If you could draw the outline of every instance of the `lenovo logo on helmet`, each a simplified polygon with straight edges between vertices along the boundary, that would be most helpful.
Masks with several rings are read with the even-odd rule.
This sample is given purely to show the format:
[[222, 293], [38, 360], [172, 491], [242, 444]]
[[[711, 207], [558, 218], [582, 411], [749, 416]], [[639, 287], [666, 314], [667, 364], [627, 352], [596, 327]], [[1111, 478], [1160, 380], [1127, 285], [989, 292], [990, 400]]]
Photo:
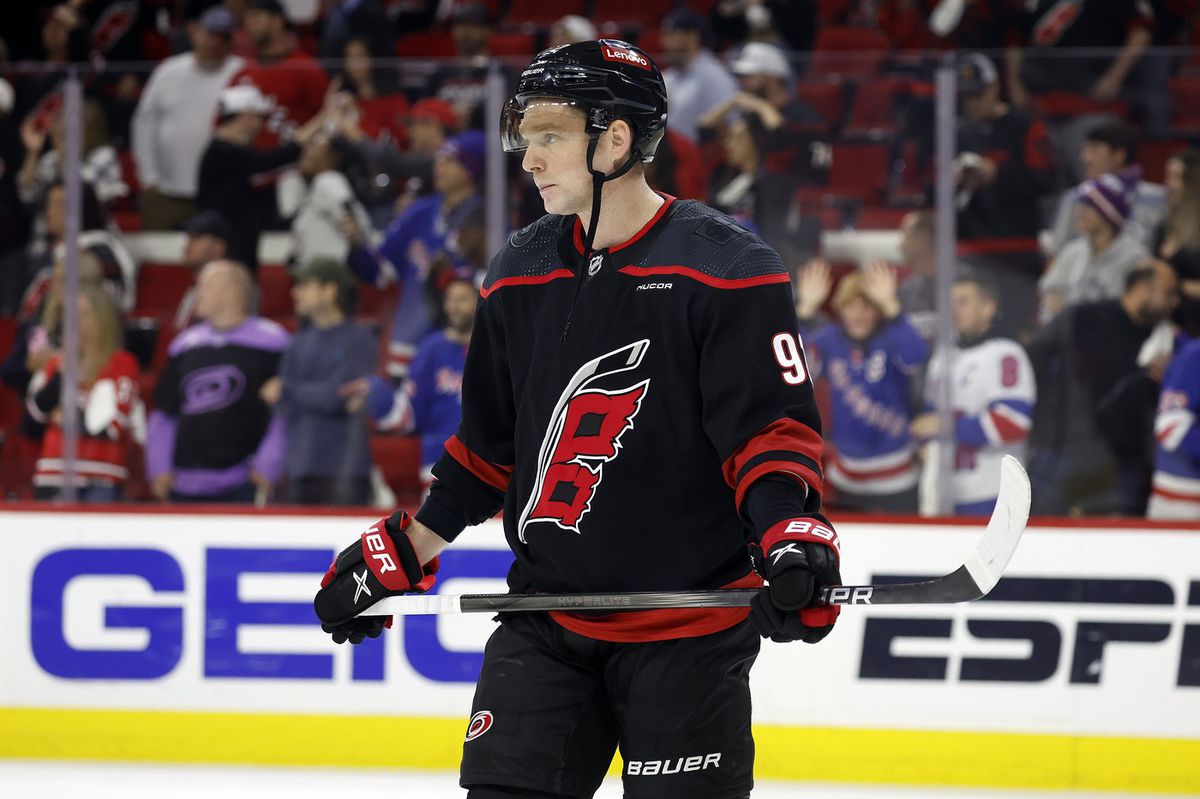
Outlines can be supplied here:
[[650, 62], [644, 57], [630, 50], [613, 48], [609, 46], [602, 46], [601, 51], [602, 56], [605, 60], [632, 64], [648, 71], [650, 70]]

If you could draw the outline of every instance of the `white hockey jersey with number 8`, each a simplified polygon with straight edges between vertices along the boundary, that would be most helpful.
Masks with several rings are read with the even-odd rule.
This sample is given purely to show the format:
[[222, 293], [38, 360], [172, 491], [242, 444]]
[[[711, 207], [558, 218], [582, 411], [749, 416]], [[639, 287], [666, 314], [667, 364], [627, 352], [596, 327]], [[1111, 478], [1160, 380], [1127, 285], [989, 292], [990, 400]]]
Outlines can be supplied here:
[[[992, 338], [971, 346], [955, 348], [951, 402], [955, 418], [954, 440], [955, 444], [953, 494], [956, 513], [987, 514], [996, 499], [1002, 457], [1008, 453], [1024, 461], [1036, 392], [1032, 367], [1024, 349], [1012, 339]], [[937, 352], [930, 363], [926, 388], [926, 402], [931, 410], [935, 408], [946, 371], [944, 352]]]

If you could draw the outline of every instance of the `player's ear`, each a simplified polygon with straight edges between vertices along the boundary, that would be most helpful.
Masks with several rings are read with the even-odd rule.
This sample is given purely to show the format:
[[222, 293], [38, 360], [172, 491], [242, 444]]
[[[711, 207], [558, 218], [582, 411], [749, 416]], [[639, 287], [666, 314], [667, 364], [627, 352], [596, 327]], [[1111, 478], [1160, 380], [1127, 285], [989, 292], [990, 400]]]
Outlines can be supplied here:
[[624, 164], [630, 155], [632, 144], [632, 131], [630, 125], [625, 120], [617, 119], [608, 128], [612, 150], [613, 165], [614, 169]]

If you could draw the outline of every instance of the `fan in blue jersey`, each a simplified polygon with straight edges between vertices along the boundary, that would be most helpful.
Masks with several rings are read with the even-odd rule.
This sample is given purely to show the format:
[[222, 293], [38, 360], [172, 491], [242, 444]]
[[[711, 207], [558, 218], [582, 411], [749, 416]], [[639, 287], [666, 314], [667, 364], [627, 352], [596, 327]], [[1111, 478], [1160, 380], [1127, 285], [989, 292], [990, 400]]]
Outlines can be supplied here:
[[1200, 340], [1193, 340], [1176, 355], [1167, 370], [1163, 383], [1155, 426], [1157, 446], [1152, 492], [1147, 515], [1151, 518], [1200, 520], [1200, 428], [1195, 421], [1200, 409]]
[[433, 172], [435, 194], [415, 201], [390, 225], [381, 244], [376, 246], [365, 241], [361, 230], [348, 219], [345, 223], [347, 236], [357, 244], [349, 252], [348, 265], [362, 280], [382, 288], [397, 284], [401, 289], [392, 325], [387, 362], [389, 376], [402, 379], [407, 373], [417, 345], [432, 328], [433, 320], [424, 285], [440, 255], [450, 253], [453, 261], [460, 260], [458, 232], [482, 213], [482, 200], [477, 191], [484, 167], [485, 137], [480, 131], [466, 131], [448, 141], [436, 155]]
[[457, 432], [462, 416], [461, 391], [467, 348], [473, 327], [478, 293], [474, 283], [459, 276], [445, 288], [443, 307], [447, 326], [422, 338], [410, 367], [408, 377], [398, 390], [391, 382], [377, 376], [351, 383], [345, 389], [345, 394], [358, 394], [365, 397], [367, 407], [380, 431], [408, 434], [415, 433], [421, 435], [421, 481], [426, 489], [431, 481], [431, 468], [443, 451], [443, 443]]
[[[884, 263], [872, 263], [861, 272], [845, 276], [839, 283], [832, 302], [840, 321], [825, 325], [806, 337], [813, 375], [824, 375], [830, 390], [831, 413], [827, 441], [833, 445], [827, 464], [826, 478], [837, 488], [836, 507], [847, 510], [895, 512], [915, 512], [917, 508], [915, 445], [909, 433], [912, 380], [930, 353], [927, 344], [900, 307], [895, 272]], [[829, 267], [823, 260], [812, 261], [801, 274], [797, 309], [802, 329], [810, 327], [833, 287]]]

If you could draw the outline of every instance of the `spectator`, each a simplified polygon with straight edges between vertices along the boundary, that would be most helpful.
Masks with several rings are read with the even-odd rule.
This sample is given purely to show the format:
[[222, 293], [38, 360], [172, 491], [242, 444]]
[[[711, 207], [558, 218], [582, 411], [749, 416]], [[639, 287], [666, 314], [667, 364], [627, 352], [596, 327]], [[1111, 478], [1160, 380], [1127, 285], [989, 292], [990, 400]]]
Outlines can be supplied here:
[[1166, 84], [1136, 86], [1130, 78], [1151, 41], [1156, 24], [1155, 0], [1074, 0], [1066, 4], [1055, 0], [1029, 0], [1022, 30], [1013, 36], [1006, 53], [1006, 76], [1010, 100], [1019, 108], [1041, 107], [1045, 115], [1055, 119], [1053, 133], [1065, 177], [1074, 183], [1081, 173], [1075, 160], [1087, 132], [1099, 122], [1108, 122], [1127, 114], [1126, 101], [1139, 107], [1139, 116], [1157, 103], [1142, 99], [1146, 94], [1166, 94]]
[[370, 469], [372, 464], [365, 419], [339, 393], [340, 386], [371, 374], [376, 368], [378, 341], [367, 329], [346, 318], [351, 311], [355, 280], [342, 264], [334, 260], [321, 258], [306, 263], [298, 273], [292, 293], [296, 315], [307, 323], [292, 339], [282, 359], [278, 375], [264, 384], [261, 397], [287, 421], [288, 502], [296, 505], [369, 505], [371, 497]]
[[1151, 494], [1147, 514], [1150, 519], [1200, 520], [1200, 427], [1195, 423], [1200, 411], [1200, 340], [1192, 340], [1174, 358], [1165, 375], [1154, 428], [1157, 444]]
[[143, 228], [147, 230], [175, 229], [195, 212], [200, 161], [212, 134], [212, 121], [216, 117], [220, 92], [245, 65], [244, 60], [231, 54], [234, 18], [226, 8], [214, 5], [187, 26], [192, 51], [167, 58], [154, 69], [142, 93], [132, 123], [133, 153], [141, 186], [140, 206]]
[[321, 112], [330, 80], [319, 62], [298, 48], [296, 38], [289, 29], [285, 12], [279, 0], [250, 0], [243, 19], [244, 28], [254, 44], [254, 59], [233, 81], [233, 85], [250, 84], [257, 87], [270, 104], [269, 116], [255, 143], [261, 149], [274, 148], [287, 141], [304, 125]]
[[567, 44], [576, 43], [598, 39], [599, 35], [595, 25], [587, 18], [577, 15], [566, 15], [553, 22], [548, 30], [546, 48], [548, 49]]
[[875, 8], [875, 24], [900, 50], [999, 50], [1006, 44], [1007, 38], [1015, 25], [1013, 4], [1007, 0], [882, 0]]
[[[194, 279], [198, 276], [202, 268], [210, 262], [227, 258], [234, 233], [231, 226], [225, 217], [215, 211], [200, 211], [188, 221], [184, 227], [185, 239], [182, 265], [191, 270]], [[182, 330], [193, 323], [196, 301], [196, 290], [193, 284], [181, 298], [173, 322], [174, 330]]]
[[707, 20], [698, 12], [688, 8], [680, 8], [664, 17], [661, 28], [663, 59], [668, 65], [663, 74], [671, 104], [668, 127], [696, 142], [699, 138], [699, 121], [708, 110], [731, 99], [738, 91], [738, 84], [727, 68], [708, 48], [710, 36]]
[[810, 2], [796, 2], [792, 0], [724, 0], [713, 5], [711, 13], [712, 25], [722, 47], [742, 44], [748, 40], [770, 42], [792, 52], [806, 52], [812, 49], [817, 28], [817, 4]]
[[144, 414], [138, 394], [138, 363], [131, 354], [121, 349], [121, 326], [116, 305], [96, 283], [82, 286], [77, 301], [79, 320], [78, 409], [65, 409], [60, 406], [63, 379], [61, 354], [55, 354], [40, 367], [29, 384], [27, 406], [32, 419], [46, 426], [33, 480], [38, 499], [60, 498], [64, 484], [63, 437], [62, 424], [65, 411], [77, 414], [79, 436], [74, 478], [79, 500], [85, 502], [115, 502], [120, 498], [122, 486], [129, 476], [126, 452], [129, 439], [144, 439]]
[[1174, 268], [1180, 280], [1182, 299], [1176, 321], [1190, 337], [1200, 336], [1200, 150], [1187, 149], [1170, 158], [1166, 165], [1167, 215], [1154, 237], [1153, 252]]
[[[1027, 5], [1023, 46], [1009, 46], [1006, 61], [1009, 95], [1016, 106], [1027, 108], [1031, 103], [1033, 95], [1060, 93], [1084, 96], [1099, 102], [1109, 102], [1121, 97], [1128, 77], [1152, 38], [1155, 16], [1151, 3], [1140, 0], [1077, 0], [1066, 11], [1057, 0], [1034, 0]], [[1089, 52], [1069, 52], [1079, 48]], [[1120, 48], [1115, 58], [1110, 53]]]
[[[8, 306], [16, 292], [11, 288], [10, 271], [3, 259], [18, 251], [28, 238], [29, 218], [19, 198], [14, 166], [23, 160], [23, 147], [12, 114], [15, 102], [15, 93], [11, 83], [0, 76], [0, 315], [11, 312]], [[4, 60], [0, 53], [0, 71], [4, 70]], [[0, 40], [0, 51], [4, 47]]]
[[357, 125], [367, 137], [379, 144], [402, 149], [408, 144], [405, 121], [409, 108], [407, 98], [401, 93], [397, 84], [394, 68], [376, 66], [366, 40], [357, 36], [348, 40], [342, 54], [344, 66], [338, 85], [351, 94]]
[[[1162, 186], [1141, 180], [1141, 169], [1131, 161], [1136, 139], [1133, 132], [1125, 123], [1102, 123], [1088, 131], [1080, 152], [1080, 159], [1086, 180], [1095, 180], [1106, 174], [1115, 175], [1123, 180], [1129, 188], [1130, 217], [1125, 229], [1147, 247], [1151, 247], [1154, 233], [1164, 218], [1166, 211], [1166, 189]], [[1075, 204], [1078, 200], [1078, 187], [1065, 191], [1060, 200], [1052, 229], [1042, 233], [1043, 249], [1049, 257], [1056, 256], [1068, 242], [1080, 234], [1075, 222]]]
[[[14, 344], [0, 369], [0, 380], [24, 397], [32, 376], [54, 357], [60, 355], [63, 314], [62, 306], [66, 279], [66, 259], [59, 259], [54, 265], [44, 289], [36, 298], [30, 297], [29, 303], [17, 318], [18, 325]], [[91, 284], [101, 285], [103, 277], [102, 267], [98, 259], [86, 252], [80, 254], [78, 279], [81, 288]], [[31, 437], [40, 438], [41, 430], [40, 426], [27, 428]]]
[[433, 180], [437, 193], [409, 205], [386, 231], [382, 244], [373, 247], [362, 229], [348, 216], [343, 217], [347, 236], [354, 244], [347, 261], [359, 278], [382, 288], [392, 284], [400, 284], [401, 294], [392, 326], [386, 372], [395, 379], [404, 379], [417, 344], [431, 328], [431, 310], [426, 300], [424, 286], [439, 255], [447, 253], [452, 261], [461, 260], [462, 253], [455, 246], [456, 233], [483, 209], [478, 187], [483, 177], [486, 139], [480, 131], [467, 131], [448, 141], [435, 158]]
[[[1027, 354], [1016, 341], [995, 336], [993, 330], [999, 307], [995, 285], [980, 276], [965, 275], [958, 278], [952, 289], [952, 304], [958, 343], [955, 353], [936, 352], [927, 371], [926, 404], [929, 409], [936, 407], [944, 380], [951, 379], [953, 428], [949, 431], [954, 448], [954, 473], [950, 486], [938, 487], [938, 491], [949, 489], [955, 515], [988, 516], [996, 503], [1002, 457], [1008, 453], [1023, 461], [1035, 398], [1034, 378]], [[916, 417], [910, 426], [910, 434], [919, 441], [934, 439], [939, 435], [939, 414], [931, 411]], [[926, 476], [922, 476], [921, 501], [923, 511], [935, 502], [926, 477], [937, 474], [937, 446], [932, 442], [926, 449]]]
[[962, 115], [958, 128], [958, 157], [955, 163], [955, 178], [958, 195], [958, 236], [966, 240], [993, 239], [1035, 239], [1041, 227], [1039, 202], [1054, 186], [1055, 167], [1047, 129], [1042, 121], [1001, 101], [997, 73], [991, 61], [980, 53], [965, 55], [959, 66], [958, 86]]
[[1076, 224], [1083, 234], [1066, 245], [1040, 281], [1042, 319], [1046, 321], [1067, 306], [1121, 296], [1127, 275], [1150, 252], [1125, 226], [1130, 212], [1124, 181], [1113, 175], [1103, 175], [1099, 179], [1087, 181], [1077, 189]]
[[270, 105], [255, 86], [237, 85], [223, 90], [220, 96], [216, 129], [201, 159], [198, 182], [197, 207], [201, 210], [216, 211], [237, 222], [230, 248], [231, 256], [256, 273], [258, 264], [257, 252], [259, 236], [272, 222], [277, 214], [274, 193], [270, 187], [255, 187], [254, 177], [295, 162], [300, 154], [300, 148], [324, 122], [319, 115], [294, 132], [294, 139], [269, 150], [256, 150], [253, 143], [262, 130]]
[[996, 71], [991, 61], [980, 53], [967, 54], [959, 63], [958, 86], [962, 116], [959, 122], [954, 177], [956, 183], [957, 227], [960, 254], [970, 265], [998, 287], [1001, 305], [997, 318], [1004, 334], [1016, 335], [1032, 327], [1036, 281], [1044, 269], [1036, 238], [1042, 226], [1040, 203], [1054, 188], [1056, 175], [1047, 127], [1042, 121], [1001, 101]]
[[349, 42], [357, 40], [362, 43], [368, 56], [381, 57], [390, 57], [394, 55], [394, 37], [392, 23], [380, 0], [333, 0], [324, 22], [318, 53], [322, 59], [348, 58], [347, 50]]
[[728, 121], [723, 138], [724, 160], [713, 174], [708, 193], [709, 203], [715, 208], [725, 213], [747, 228], [758, 232], [757, 217], [760, 211], [768, 212], [757, 199], [756, 190], [760, 175], [760, 156], [750, 123], [739, 114]]
[[[825, 474], [838, 493], [831, 504], [842, 510], [901, 513], [917, 511], [917, 468], [914, 443], [909, 433], [912, 380], [928, 356], [930, 348], [903, 313], [897, 294], [896, 274], [888, 265], [876, 262], [860, 273], [847, 274], [838, 284], [832, 303], [840, 322], [823, 326], [807, 337], [809, 362], [813, 377], [824, 375], [830, 388], [831, 410], [826, 440], [833, 446]], [[798, 311], [802, 331], [814, 327], [817, 314], [833, 288], [828, 265], [822, 260], [814, 260], [801, 272]]]
[[336, 119], [338, 134], [354, 145], [369, 180], [358, 188], [358, 193], [369, 210], [373, 224], [381, 228], [415, 199], [433, 194], [432, 169], [435, 156], [457, 125], [457, 116], [452, 106], [438, 98], [425, 98], [414, 103], [407, 117], [407, 150], [399, 152], [391, 141], [377, 141], [369, 137], [360, 125], [356, 114], [339, 113]]
[[157, 385], [146, 450], [146, 471], [153, 495], [162, 501], [247, 503], [266, 497], [283, 472], [287, 431], [282, 417], [272, 417], [271, 410], [260, 396], [261, 388], [278, 373], [280, 359], [288, 344], [288, 333], [275, 322], [253, 316], [254, 292], [252, 275], [239, 263], [221, 259], [204, 266], [197, 281], [196, 315], [205, 321], [178, 334], [168, 349], [169, 360]]
[[[134, 308], [136, 296], [137, 265], [119, 237], [108, 228], [106, 212], [87, 184], [82, 184], [81, 205], [81, 229], [78, 240], [79, 250], [92, 254], [100, 261], [105, 282], [123, 314]], [[37, 304], [49, 278], [53, 263], [65, 257], [66, 207], [66, 191], [62, 183], [55, 183], [47, 192], [42, 214], [36, 226], [43, 236], [31, 242], [25, 265], [27, 286], [21, 304], [26, 309]]]
[[745, 46], [730, 68], [738, 76], [740, 92], [706, 112], [699, 121], [701, 141], [705, 143], [716, 141], [731, 111], [737, 111], [744, 117], [754, 136], [762, 166], [757, 184], [756, 200], [768, 213], [758, 215], [759, 232], [787, 261], [796, 259], [798, 250], [787, 218], [793, 194], [798, 186], [823, 181], [827, 162], [827, 145], [818, 139], [824, 124], [819, 115], [792, 92], [792, 72], [784, 53], [775, 46], [759, 42], [751, 42]]
[[[66, 141], [65, 122], [60, 110], [48, 130], [40, 127], [36, 118], [29, 118], [21, 125], [21, 136], [27, 155], [17, 178], [20, 199], [27, 205], [37, 206], [44, 202], [46, 194], [52, 185], [63, 181]], [[128, 186], [123, 182], [121, 168], [116, 151], [108, 142], [107, 124], [102, 107], [94, 100], [86, 99], [82, 107], [81, 129], [82, 133], [80, 177], [89, 185], [99, 201], [105, 205], [128, 193]], [[51, 149], [44, 151], [47, 136], [52, 144]]]
[[450, 32], [455, 45], [456, 57], [454, 62], [439, 69], [433, 76], [430, 83], [434, 95], [454, 106], [457, 116], [456, 130], [477, 129], [490, 129], [493, 123], [485, 117], [488, 86], [490, 24], [486, 5], [475, 2], [467, 2], [455, 6], [450, 23]]
[[299, 168], [306, 185], [306, 190], [292, 224], [294, 238], [293, 263], [302, 265], [325, 257], [344, 264], [351, 247], [341, 224], [342, 217], [348, 214], [368, 238], [374, 235], [368, 212], [356, 198], [350, 182], [345, 173], [356, 152], [347, 141], [317, 134], [307, 142], [301, 152]]
[[1151, 354], [1146, 343], [1161, 330], [1179, 301], [1175, 273], [1164, 262], [1148, 259], [1128, 274], [1121, 299], [1085, 303], [1068, 309], [1048, 324], [1028, 346], [1039, 392], [1031, 433], [1029, 472], [1039, 489], [1034, 498], [1034, 513], [1068, 515], [1117, 513], [1136, 516], [1144, 515], [1151, 485], [1154, 412], [1169, 353]]
[[342, 389], [345, 396], [364, 399], [379, 430], [400, 434], [419, 434], [421, 438], [421, 480], [426, 489], [432, 480], [431, 469], [441, 453], [444, 441], [457, 431], [462, 415], [461, 390], [467, 350], [474, 324], [478, 292], [473, 281], [461, 272], [448, 285], [443, 296], [443, 309], [447, 322], [444, 328], [428, 334], [421, 342], [413, 359], [409, 377], [398, 391], [387, 381], [377, 377], [352, 382]]
[[909, 273], [900, 284], [897, 295], [903, 309], [912, 324], [926, 341], [932, 341], [936, 334], [937, 317], [935, 216], [931, 210], [920, 210], [907, 213], [901, 221], [900, 251], [903, 265]]

